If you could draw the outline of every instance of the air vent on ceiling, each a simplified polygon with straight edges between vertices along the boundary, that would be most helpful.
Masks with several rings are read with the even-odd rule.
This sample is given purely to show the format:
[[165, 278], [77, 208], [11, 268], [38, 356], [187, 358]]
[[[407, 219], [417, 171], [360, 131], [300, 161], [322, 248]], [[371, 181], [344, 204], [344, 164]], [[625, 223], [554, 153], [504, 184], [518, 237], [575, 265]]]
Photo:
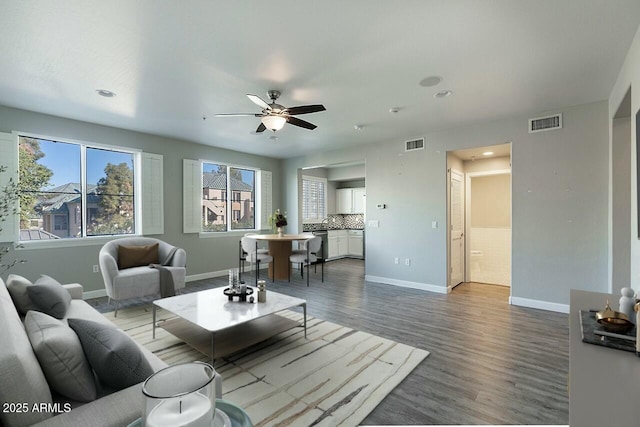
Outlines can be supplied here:
[[554, 115], [529, 119], [529, 133], [560, 129], [562, 128], [562, 114], [560, 113]]
[[405, 141], [405, 151], [411, 151], [424, 149], [424, 138], [418, 138], [420, 139], [416, 139]]

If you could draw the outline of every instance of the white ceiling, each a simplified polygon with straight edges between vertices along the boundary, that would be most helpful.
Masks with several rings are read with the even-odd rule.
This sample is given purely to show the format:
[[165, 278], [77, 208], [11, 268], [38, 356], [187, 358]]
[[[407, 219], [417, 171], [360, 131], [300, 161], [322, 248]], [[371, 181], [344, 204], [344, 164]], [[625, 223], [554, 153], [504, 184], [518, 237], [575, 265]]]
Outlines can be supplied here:
[[[640, 22], [640, 0], [417, 0], [229, 1], [79, 0], [33, 1], [0, 0], [0, 104], [101, 124], [174, 137], [246, 152], [282, 158], [359, 144], [406, 139], [433, 131], [520, 114], [532, 114], [607, 98]], [[288, 106], [323, 103], [328, 111], [299, 117], [319, 125], [314, 132], [286, 125], [275, 141], [268, 139], [270, 131], [254, 135], [259, 119], [251, 117], [213, 118], [216, 113], [260, 111], [244, 95], [251, 92], [265, 98], [267, 89], [279, 89], [283, 93], [279, 103]], [[418, 82], [431, 74], [444, 78], [436, 87], [421, 87]], [[94, 90], [106, 88], [117, 93], [116, 98], [100, 98]], [[444, 89], [453, 90], [453, 96], [435, 100], [433, 94]], [[399, 114], [388, 113], [391, 107], [399, 107]]]
[[[489, 158], [501, 157], [510, 156], [511, 152], [511, 145], [508, 141], [504, 143], [490, 146], [479, 147], [467, 149], [459, 150], [452, 151], [451, 153], [460, 159], [465, 161], [470, 160], [477, 160]], [[486, 156], [482, 153], [491, 152], [494, 154]]]

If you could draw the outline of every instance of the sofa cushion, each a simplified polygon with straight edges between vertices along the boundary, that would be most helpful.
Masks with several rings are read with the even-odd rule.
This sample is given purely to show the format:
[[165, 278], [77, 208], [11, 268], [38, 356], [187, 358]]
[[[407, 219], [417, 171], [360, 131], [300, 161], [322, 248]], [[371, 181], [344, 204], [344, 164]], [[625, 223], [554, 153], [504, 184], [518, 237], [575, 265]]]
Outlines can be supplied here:
[[51, 389], [61, 395], [79, 402], [87, 402], [96, 399], [97, 391], [93, 373], [83, 351], [82, 346], [76, 334], [67, 324], [44, 313], [33, 311], [28, 311], [24, 323], [26, 331], [34, 351]]
[[[2, 279], [0, 279], [0, 402], [18, 402], [27, 404], [28, 408], [33, 408], [33, 404], [52, 404], [52, 397], [47, 382], [26, 334], [22, 323], [11, 298]], [[12, 412], [0, 410], [0, 425], [10, 426], [19, 425], [31, 425], [53, 416], [48, 412], [37, 412], [29, 410], [25, 413]]]
[[67, 290], [58, 282], [54, 279], [46, 275], [42, 275], [33, 285], [27, 287], [27, 292], [32, 302], [37, 306], [38, 310], [60, 319], [64, 318], [65, 315], [71, 301], [71, 296]]
[[119, 390], [146, 380], [154, 371], [135, 342], [122, 331], [113, 326], [88, 320], [73, 318], [66, 319], [70, 326], [77, 334], [90, 364], [96, 373], [100, 381], [104, 384]]
[[7, 279], [6, 287], [10, 294], [14, 304], [20, 314], [24, 316], [30, 310], [38, 310], [37, 306], [32, 302], [27, 292], [27, 288], [32, 285], [32, 282], [21, 276], [14, 274], [10, 274]]
[[118, 258], [117, 260], [119, 269], [124, 269], [159, 263], [159, 243], [143, 246], [134, 246], [118, 245]]

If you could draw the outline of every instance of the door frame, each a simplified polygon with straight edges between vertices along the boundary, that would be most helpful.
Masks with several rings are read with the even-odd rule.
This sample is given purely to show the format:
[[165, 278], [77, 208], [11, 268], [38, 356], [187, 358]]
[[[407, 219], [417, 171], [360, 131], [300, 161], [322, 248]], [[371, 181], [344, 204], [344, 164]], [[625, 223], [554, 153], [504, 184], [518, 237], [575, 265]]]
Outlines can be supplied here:
[[452, 167], [448, 169], [448, 193], [449, 193], [447, 210], [448, 214], [447, 219], [447, 245], [448, 249], [447, 260], [447, 293], [450, 293], [453, 288], [459, 284], [451, 286], [452, 272], [452, 254], [453, 248], [451, 244], [452, 240], [452, 215], [453, 213], [451, 207], [453, 201], [451, 189], [453, 180], [452, 178], [454, 173], [462, 177], [461, 182], [463, 189], [463, 200], [462, 213], [463, 217], [462, 226], [462, 243], [465, 247], [463, 248], [462, 273], [462, 282], [466, 281], [467, 250], [466, 246], [467, 242], [466, 237], [466, 230], [467, 224], [466, 220], [467, 206], [466, 186], [467, 184], [466, 173]]
[[511, 202], [509, 207], [510, 211], [511, 227], [511, 252], [509, 256], [511, 257], [510, 282], [510, 295], [511, 297], [513, 286], [513, 267], [512, 263], [513, 259], [513, 225], [512, 221], [513, 215], [512, 171], [511, 169], [510, 169], [498, 169], [486, 171], [465, 173], [465, 233], [464, 237], [465, 241], [465, 257], [464, 278], [467, 283], [470, 279], [470, 255], [471, 251], [470, 244], [471, 215], [470, 211], [471, 201], [471, 179], [475, 177], [510, 174], [510, 185], [509, 189]]

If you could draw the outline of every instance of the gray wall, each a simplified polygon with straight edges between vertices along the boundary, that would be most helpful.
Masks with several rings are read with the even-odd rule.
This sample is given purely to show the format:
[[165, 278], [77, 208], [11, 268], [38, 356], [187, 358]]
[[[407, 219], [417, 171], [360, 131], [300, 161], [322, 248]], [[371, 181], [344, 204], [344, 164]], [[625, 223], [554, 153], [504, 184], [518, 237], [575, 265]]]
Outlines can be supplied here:
[[623, 287], [630, 286], [631, 262], [631, 140], [631, 118], [626, 118], [614, 119], [613, 128], [612, 153], [612, 222], [614, 226], [612, 230], [612, 292], [618, 295]]
[[[609, 126], [610, 148], [614, 144], [613, 137], [614, 117], [626, 95], [631, 90], [631, 178], [631, 219], [630, 238], [631, 248], [630, 255], [631, 271], [630, 275], [631, 285], [636, 291], [640, 291], [640, 240], [638, 236], [638, 188], [636, 179], [638, 171], [636, 159], [637, 145], [637, 132], [635, 118], [636, 113], [640, 110], [640, 66], [640, 27], [635, 36], [617, 80], [609, 98]], [[623, 224], [621, 232], [625, 232], [626, 224]], [[611, 244], [609, 255], [613, 257]], [[616, 228], [616, 223], [611, 225]]]
[[[533, 111], [530, 115], [433, 133], [425, 135], [426, 149], [405, 154], [402, 140], [314, 154], [285, 161], [283, 171], [286, 188], [286, 203], [294, 228], [297, 209], [295, 186], [298, 168], [312, 165], [337, 163], [365, 158], [367, 169], [367, 222], [379, 220], [380, 228], [367, 227], [366, 251], [367, 255], [366, 274], [395, 283], [445, 289], [447, 280], [446, 267], [447, 242], [446, 233], [446, 151], [512, 142], [512, 185], [513, 269], [512, 298], [523, 304], [530, 300], [568, 305], [570, 288], [601, 291], [606, 289], [608, 266], [607, 252], [608, 232], [608, 174], [607, 101], [549, 111], [549, 113], [563, 112], [564, 129], [530, 134], [527, 130], [527, 119], [541, 114]], [[411, 266], [394, 265], [393, 257], [412, 258]], [[387, 203], [388, 209], [375, 209], [376, 203]], [[431, 229], [433, 219], [440, 224], [438, 229]]]
[[[0, 106], [0, 132], [22, 131], [46, 136], [136, 148], [146, 152], [164, 155], [164, 212], [165, 234], [156, 237], [186, 249], [187, 255], [187, 274], [192, 275], [224, 270], [237, 265], [237, 253], [238, 237], [199, 238], [198, 234], [182, 234], [182, 158], [212, 160], [273, 171], [273, 207], [281, 206], [281, 160], [257, 156], [193, 143], [77, 121]], [[28, 262], [10, 271], [34, 280], [41, 274], [47, 274], [63, 282], [81, 282], [87, 291], [104, 289], [101, 274], [92, 272], [92, 265], [98, 264], [98, 252], [102, 243], [96, 245], [47, 249], [18, 250], [15, 255]]]

